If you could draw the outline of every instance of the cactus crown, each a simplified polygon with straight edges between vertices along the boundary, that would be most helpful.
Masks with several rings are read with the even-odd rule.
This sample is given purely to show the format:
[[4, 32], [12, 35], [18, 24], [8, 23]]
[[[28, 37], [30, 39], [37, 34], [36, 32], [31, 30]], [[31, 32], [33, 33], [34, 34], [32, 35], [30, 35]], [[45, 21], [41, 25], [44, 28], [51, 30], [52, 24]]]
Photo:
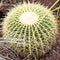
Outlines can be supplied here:
[[[9, 44], [7, 44], [19, 53], [20, 52], [20, 55], [22, 53], [24, 57], [25, 56], [28, 56], [30, 54], [32, 56], [33, 56], [37, 57], [45, 54], [49, 49], [50, 48], [51, 48], [56, 39], [57, 29], [58, 31], [57, 27], [58, 29], [57, 24], [57, 22], [54, 17], [54, 16], [50, 10], [43, 6], [38, 4], [35, 4], [31, 3], [33, 4], [27, 3], [29, 4], [25, 4], [19, 5], [12, 9], [8, 14], [8, 15], [4, 20], [3, 31], [4, 37], [12, 38], [13, 39], [13, 38], [17, 38], [19, 40], [16, 41], [16, 40], [17, 39], [12, 40], [15, 42], [15, 40], [16, 42], [14, 45], [14, 43]], [[23, 54], [21, 51], [21, 50], [23, 50]]]

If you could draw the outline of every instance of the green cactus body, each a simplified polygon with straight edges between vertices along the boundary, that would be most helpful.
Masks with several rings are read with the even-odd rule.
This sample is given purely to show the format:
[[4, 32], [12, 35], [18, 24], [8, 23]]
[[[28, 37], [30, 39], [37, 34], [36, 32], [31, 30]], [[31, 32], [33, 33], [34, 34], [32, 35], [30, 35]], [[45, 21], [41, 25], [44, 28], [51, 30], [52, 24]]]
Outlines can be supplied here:
[[3, 29], [3, 33], [5, 38], [10, 38], [9, 42], [7, 42], [8, 46], [12, 48], [10, 49], [14, 49], [14, 50], [18, 52], [16, 53], [20, 53], [21, 57], [25, 57], [30, 56], [35, 57], [39, 57], [43, 55], [49, 51], [54, 43], [55, 43], [57, 31], [58, 31], [58, 28], [56, 18], [55, 20], [54, 16], [51, 11], [47, 8], [43, 6], [38, 4], [28, 3], [29, 4], [25, 4], [19, 5], [12, 9], [8, 14], [4, 20]]

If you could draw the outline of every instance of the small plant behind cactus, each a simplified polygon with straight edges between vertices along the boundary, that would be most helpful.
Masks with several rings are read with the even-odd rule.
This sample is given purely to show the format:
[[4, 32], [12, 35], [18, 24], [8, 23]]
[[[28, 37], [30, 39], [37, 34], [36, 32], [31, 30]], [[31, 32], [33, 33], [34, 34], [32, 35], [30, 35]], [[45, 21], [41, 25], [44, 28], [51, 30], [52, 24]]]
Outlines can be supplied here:
[[26, 4], [28, 3], [25, 3], [21, 5], [18, 5], [9, 12], [4, 20], [3, 29], [3, 37], [7, 39], [6, 42], [7, 40], [6, 44], [14, 50], [22, 56], [20, 57], [26, 58], [31, 57], [38, 58], [45, 54], [51, 49], [53, 44], [55, 43], [56, 39], [56, 35], [58, 31], [58, 28], [57, 21], [54, 16], [52, 12], [48, 8], [44, 6], [39, 4], [30, 3]]

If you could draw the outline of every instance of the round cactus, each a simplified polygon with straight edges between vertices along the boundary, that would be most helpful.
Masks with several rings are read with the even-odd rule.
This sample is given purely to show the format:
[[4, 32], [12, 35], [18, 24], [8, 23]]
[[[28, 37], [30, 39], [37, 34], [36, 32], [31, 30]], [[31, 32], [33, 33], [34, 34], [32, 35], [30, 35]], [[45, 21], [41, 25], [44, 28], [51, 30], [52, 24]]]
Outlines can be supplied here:
[[8, 46], [12, 48], [10, 49], [14, 49], [15, 51], [21, 55], [21, 57], [36, 57], [37, 58], [43, 55], [49, 51], [54, 43], [55, 43], [56, 39], [56, 35], [58, 30], [57, 22], [52, 12], [50, 11], [52, 10], [50, 10], [46, 7], [42, 5], [38, 4], [31, 3], [25, 4], [27, 3], [20, 5], [18, 5], [9, 12], [4, 20], [3, 29], [3, 37], [4, 37], [8, 39], [9, 38], [10, 39], [8, 43], [7, 41]]

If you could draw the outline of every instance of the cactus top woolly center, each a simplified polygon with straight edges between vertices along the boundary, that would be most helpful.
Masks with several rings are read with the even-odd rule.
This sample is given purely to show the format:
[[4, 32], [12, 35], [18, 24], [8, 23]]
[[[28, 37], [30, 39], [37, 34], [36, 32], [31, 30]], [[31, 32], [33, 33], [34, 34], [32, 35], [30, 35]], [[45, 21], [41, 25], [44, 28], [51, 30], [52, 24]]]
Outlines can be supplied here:
[[19, 21], [24, 24], [27, 25], [32, 25], [37, 22], [38, 18], [38, 15], [33, 12], [27, 12], [23, 13], [19, 18]]

